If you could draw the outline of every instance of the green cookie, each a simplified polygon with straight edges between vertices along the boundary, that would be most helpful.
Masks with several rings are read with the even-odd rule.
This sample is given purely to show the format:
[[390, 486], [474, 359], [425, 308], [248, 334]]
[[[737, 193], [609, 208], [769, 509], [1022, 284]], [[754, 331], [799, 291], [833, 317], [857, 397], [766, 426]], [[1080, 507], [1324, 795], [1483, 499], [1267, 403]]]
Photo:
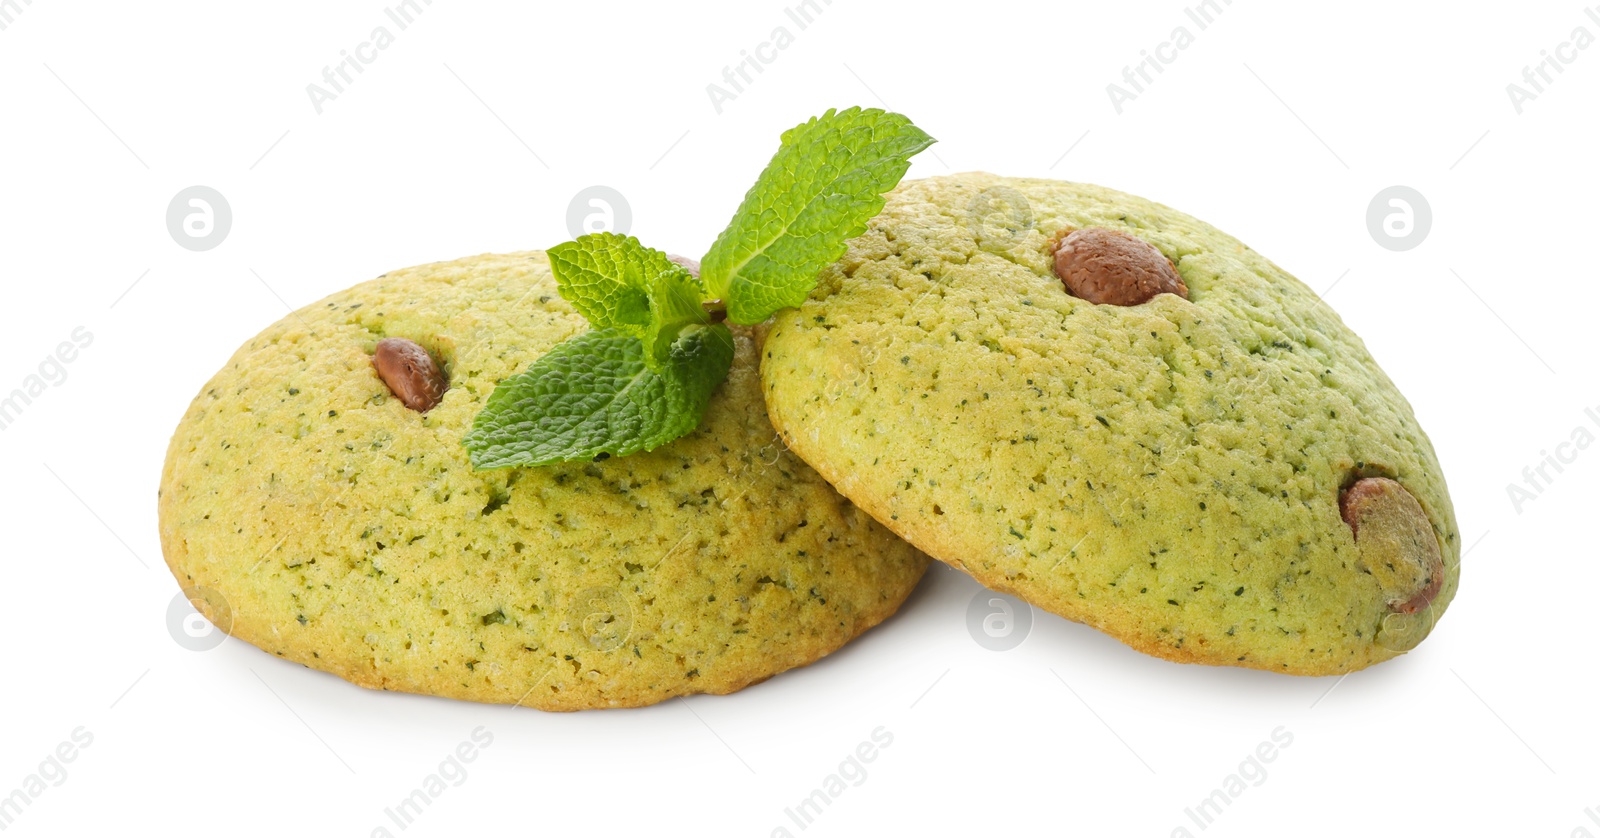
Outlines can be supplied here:
[[[978, 173], [906, 182], [841, 260], [824, 270], [810, 301], [775, 318], [764, 339], [762, 374], [770, 417], [793, 451], [878, 520], [930, 555], [1056, 614], [1097, 627], [1141, 651], [1174, 660], [1315, 675], [1352, 671], [1395, 656], [1424, 639], [1456, 591], [1461, 543], [1438, 460], [1409, 405], [1338, 316], [1304, 285], [1233, 238], [1194, 218], [1141, 198], [1094, 186]], [[1092, 298], [1117, 285], [1170, 291], [1130, 305], [1097, 304], [1068, 292], [1054, 264], [1058, 239], [1082, 229], [1160, 262], [1124, 270], [1102, 252], [1078, 253], [1064, 271], [1080, 294]]]
[[[543, 252], [477, 257], [394, 272], [295, 312], [244, 345], [192, 403], [171, 442], [160, 495], [161, 534], [168, 565], [199, 608], [223, 629], [269, 652], [369, 687], [560, 710], [643, 705], [690, 693], [728, 693], [828, 654], [895, 611], [922, 575], [928, 560], [854, 507], [781, 446], [764, 413], [752, 340], [737, 335], [733, 367], [697, 431], [652, 452], [525, 470], [473, 471], [461, 440], [495, 386], [588, 325], [558, 294]], [[373, 353], [384, 338], [408, 338], [427, 352], [391, 356], [391, 366], [440, 364], [450, 383], [439, 402], [436, 387], [406, 391], [426, 413], [404, 405], [375, 370]]]

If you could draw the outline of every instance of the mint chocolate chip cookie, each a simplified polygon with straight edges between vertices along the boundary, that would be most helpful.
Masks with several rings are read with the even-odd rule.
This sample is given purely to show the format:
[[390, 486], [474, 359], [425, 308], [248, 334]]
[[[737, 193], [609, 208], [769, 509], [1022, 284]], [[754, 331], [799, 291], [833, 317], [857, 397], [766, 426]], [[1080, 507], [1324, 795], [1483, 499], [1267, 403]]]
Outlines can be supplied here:
[[[244, 345], [193, 401], [171, 442], [160, 493], [161, 538], [170, 569], [204, 612], [242, 639], [274, 654], [370, 687], [559, 710], [643, 705], [690, 693], [728, 693], [828, 654], [894, 612], [922, 575], [928, 559], [853, 506], [780, 445], [764, 413], [752, 341], [743, 331], [721, 331], [724, 379], [706, 414], [682, 436], [651, 450], [528, 469], [475, 470], [463, 441], [494, 388], [590, 326], [560, 295], [544, 252], [470, 258], [393, 272], [295, 312]], [[620, 400], [602, 406], [618, 424], [640, 420], [632, 411], [656, 408]], [[605, 375], [606, 356], [584, 374]]]
[[1173, 660], [1315, 675], [1356, 670], [1409, 650], [1426, 636], [1456, 591], [1460, 540], [1441, 468], [1408, 403], [1341, 319], [1304, 285], [1239, 241], [1192, 217], [1144, 199], [1091, 185], [997, 177], [979, 173], [906, 182], [821, 280], [805, 305], [778, 313], [764, 336], [762, 375], [769, 415], [789, 446], [845, 495], [920, 549], [998, 589], [1109, 633], [1141, 651]]

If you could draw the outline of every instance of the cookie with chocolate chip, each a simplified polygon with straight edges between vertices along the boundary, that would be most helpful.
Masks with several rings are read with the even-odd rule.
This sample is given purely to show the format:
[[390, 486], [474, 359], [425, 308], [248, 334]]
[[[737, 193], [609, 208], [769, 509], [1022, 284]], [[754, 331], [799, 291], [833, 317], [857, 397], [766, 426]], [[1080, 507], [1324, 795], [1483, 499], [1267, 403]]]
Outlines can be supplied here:
[[230, 634], [275, 655], [370, 687], [556, 710], [645, 705], [688, 693], [729, 693], [828, 654], [893, 613], [920, 579], [928, 560], [843, 498], [780, 444], [764, 413], [752, 339], [738, 333], [733, 367], [697, 431], [648, 453], [528, 469], [474, 471], [461, 440], [496, 385], [588, 325], [560, 296], [543, 252], [469, 258], [396, 271], [304, 307], [248, 341], [194, 399], [171, 441], [160, 490], [160, 534], [168, 565], [197, 608]]
[[1337, 314], [1283, 269], [1207, 223], [1151, 201], [1095, 186], [976, 173], [905, 182], [841, 260], [824, 270], [810, 300], [769, 323], [761, 357], [768, 414], [788, 445], [846, 496], [911, 543], [993, 588], [1106, 632], [1142, 651], [1173, 660], [1315, 675], [1349, 672], [1408, 651], [1426, 636], [1457, 590], [1459, 535], [1439, 462], [1408, 403]]

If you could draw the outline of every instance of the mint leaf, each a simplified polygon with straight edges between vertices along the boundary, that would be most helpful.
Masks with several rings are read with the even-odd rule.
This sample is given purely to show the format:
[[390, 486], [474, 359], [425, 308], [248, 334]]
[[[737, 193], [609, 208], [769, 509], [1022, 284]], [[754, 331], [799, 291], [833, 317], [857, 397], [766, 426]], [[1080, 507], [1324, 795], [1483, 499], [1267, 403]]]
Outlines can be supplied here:
[[542, 465], [594, 457], [603, 453], [618, 456], [655, 449], [696, 429], [716, 387], [728, 375], [733, 355], [733, 338], [725, 326], [689, 326], [671, 346], [660, 371], [647, 366], [643, 343], [622, 327], [597, 329], [564, 341], [523, 372], [499, 383], [463, 441], [474, 467], [479, 470]]
[[883, 208], [883, 193], [893, 188], [909, 168], [909, 158], [936, 142], [903, 116], [876, 109], [851, 108], [837, 113], [833, 110], [783, 133], [780, 147], [704, 259], [701, 274], [708, 295], [725, 301], [730, 322], [748, 325], [759, 323], [780, 309], [800, 305], [814, 287], [819, 270], [844, 254], [847, 240], [865, 232], [867, 221]]
[[671, 261], [665, 253], [641, 245], [635, 238], [609, 233], [588, 234], [546, 251], [561, 294], [596, 328], [617, 328], [640, 339], [648, 349], [644, 360], [651, 369], [659, 371], [668, 358], [672, 344], [685, 326], [708, 323], [708, 315], [702, 308], [703, 290], [700, 282], [683, 267]]
[[[822, 268], [844, 254], [847, 239], [860, 235], [909, 166], [909, 158], [935, 142], [902, 116], [873, 108], [829, 112], [784, 133], [778, 150], [702, 263], [704, 281], [633, 238], [607, 233], [589, 234], [546, 251], [560, 292], [595, 329], [560, 344], [521, 373], [499, 383], [463, 441], [475, 469], [524, 467], [655, 449], [694, 430], [733, 360], [733, 336], [727, 327], [713, 323], [709, 308], [721, 308], [730, 322], [752, 326], [805, 300]], [[721, 300], [721, 307], [704, 305], [708, 297]]]

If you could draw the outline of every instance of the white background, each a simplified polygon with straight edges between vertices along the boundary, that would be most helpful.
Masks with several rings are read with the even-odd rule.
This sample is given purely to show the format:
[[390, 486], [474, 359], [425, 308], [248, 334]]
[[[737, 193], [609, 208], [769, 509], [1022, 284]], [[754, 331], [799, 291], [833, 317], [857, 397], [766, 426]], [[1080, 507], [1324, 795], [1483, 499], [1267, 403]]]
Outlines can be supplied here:
[[[122, 834], [153, 827], [235, 835], [402, 833], [385, 815], [480, 725], [494, 741], [404, 834], [907, 834], [1222, 835], [1599, 834], [1600, 770], [1595, 768], [1595, 506], [1600, 450], [1582, 451], [1536, 500], [1515, 507], [1507, 487], [1600, 411], [1592, 360], [1600, 292], [1592, 259], [1600, 46], [1585, 49], [1518, 115], [1505, 88], [1581, 26], [1600, 36], [1581, 4], [1233, 3], [1202, 32], [1176, 3], [877, 4], [835, 0], [802, 32], [773, 2], [549, 4], [435, 2], [318, 115], [305, 89], [386, 20], [382, 3], [16, 2], [0, 41], [0, 394], [11, 392], [79, 326], [95, 341], [0, 437], [6, 593], [0, 797], [14, 789], [80, 725], [94, 740], [5, 832], [21, 835]], [[230, 640], [208, 653], [180, 648], [165, 623], [177, 587], [160, 558], [154, 500], [167, 438], [191, 397], [237, 346], [287, 311], [388, 269], [481, 252], [546, 247], [568, 238], [567, 204], [581, 188], [609, 184], [632, 205], [631, 233], [659, 249], [702, 254], [789, 126], [834, 105], [901, 110], [941, 141], [915, 161], [911, 178], [973, 169], [1097, 182], [1169, 203], [1230, 231], [1326, 295], [1406, 393], [1441, 455], [1468, 552], [1456, 603], [1417, 652], [1338, 681], [1165, 663], [1042, 612], [1018, 648], [989, 652], [968, 634], [975, 582], [937, 565], [900, 615], [825, 661], [729, 697], [697, 697], [640, 710], [558, 714], [365, 691]], [[234, 210], [231, 235], [208, 253], [180, 249], [165, 227], [167, 202], [195, 183], [219, 189]], [[1379, 248], [1365, 223], [1369, 200], [1395, 183], [1417, 188], [1432, 206], [1431, 234], [1407, 253]], [[785, 815], [881, 725], [894, 739], [867, 771], [804, 830]], [[1280, 726], [1294, 739], [1206, 829], [1185, 816]], [[1119, 116], [1105, 88], [1182, 24], [1195, 39]], [[795, 38], [719, 115], [705, 89], [782, 24]]]

